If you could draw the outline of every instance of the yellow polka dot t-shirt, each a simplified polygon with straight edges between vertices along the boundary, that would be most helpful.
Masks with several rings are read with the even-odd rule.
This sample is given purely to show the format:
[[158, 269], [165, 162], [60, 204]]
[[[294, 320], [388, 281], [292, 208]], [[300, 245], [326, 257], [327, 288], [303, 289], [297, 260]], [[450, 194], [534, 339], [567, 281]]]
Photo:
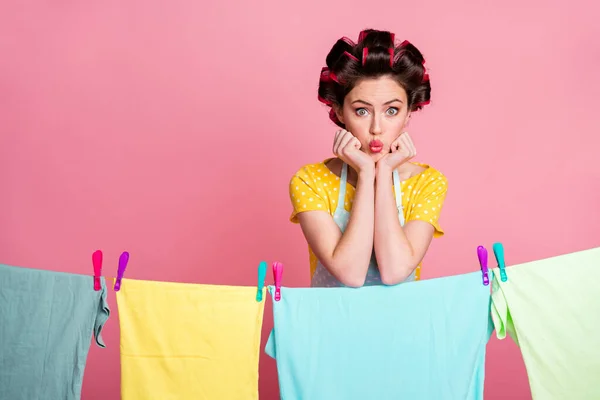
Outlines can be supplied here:
[[[327, 160], [318, 163], [306, 165], [296, 172], [290, 181], [289, 191], [293, 209], [290, 219], [292, 223], [298, 223], [297, 215], [302, 212], [311, 211], [324, 211], [333, 216], [336, 209], [339, 195], [340, 178], [333, 173], [326, 165]], [[441, 237], [444, 233], [438, 222], [447, 191], [447, 179], [441, 172], [425, 164], [414, 163], [425, 168], [424, 171], [401, 182], [402, 204], [406, 223], [412, 220], [421, 220], [432, 224], [435, 229], [434, 237]], [[347, 211], [351, 211], [355, 190], [354, 186], [347, 182], [344, 207]], [[311, 277], [315, 272], [318, 260], [309, 246], [310, 269]], [[415, 279], [420, 279], [420, 265], [417, 269]]]

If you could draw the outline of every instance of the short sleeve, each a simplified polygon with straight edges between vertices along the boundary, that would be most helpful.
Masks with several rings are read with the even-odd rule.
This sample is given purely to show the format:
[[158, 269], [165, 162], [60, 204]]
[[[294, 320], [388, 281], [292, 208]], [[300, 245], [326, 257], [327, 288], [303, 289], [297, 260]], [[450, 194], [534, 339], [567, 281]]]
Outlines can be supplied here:
[[294, 175], [290, 181], [289, 192], [293, 209], [290, 221], [294, 223], [299, 223], [297, 215], [302, 212], [311, 211], [328, 211], [329, 207], [327, 202], [323, 195], [318, 194], [318, 191], [316, 187], [316, 181], [308, 174], [300, 173]]
[[439, 220], [447, 192], [447, 178], [439, 172], [427, 180], [419, 191], [418, 195], [414, 199], [407, 218], [407, 222], [411, 220], [421, 220], [429, 223], [433, 225], [435, 229], [434, 233], [434, 237], [440, 237], [445, 233], [439, 224]]

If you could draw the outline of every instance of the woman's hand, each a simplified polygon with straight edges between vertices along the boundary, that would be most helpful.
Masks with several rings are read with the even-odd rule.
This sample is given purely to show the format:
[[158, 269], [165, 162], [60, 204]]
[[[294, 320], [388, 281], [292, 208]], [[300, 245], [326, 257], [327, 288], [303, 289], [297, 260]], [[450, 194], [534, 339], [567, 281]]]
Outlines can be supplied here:
[[336, 132], [333, 148], [333, 153], [352, 168], [359, 173], [365, 171], [373, 171], [375, 166], [373, 159], [367, 154], [361, 150], [361, 144], [359, 140], [348, 131], [343, 129]]
[[403, 132], [392, 144], [390, 147], [390, 152], [377, 161], [377, 169], [385, 168], [391, 171], [395, 170], [396, 168], [412, 159], [416, 154], [416, 149], [412, 140], [407, 132]]

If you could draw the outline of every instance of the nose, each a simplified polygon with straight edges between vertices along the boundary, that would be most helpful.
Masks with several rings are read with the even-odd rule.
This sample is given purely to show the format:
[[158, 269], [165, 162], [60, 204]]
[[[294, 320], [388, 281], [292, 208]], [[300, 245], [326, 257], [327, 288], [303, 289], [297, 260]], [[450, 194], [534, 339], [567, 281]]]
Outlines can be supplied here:
[[380, 117], [378, 115], [374, 115], [372, 119], [370, 129], [370, 133], [373, 135], [380, 135], [382, 132]]

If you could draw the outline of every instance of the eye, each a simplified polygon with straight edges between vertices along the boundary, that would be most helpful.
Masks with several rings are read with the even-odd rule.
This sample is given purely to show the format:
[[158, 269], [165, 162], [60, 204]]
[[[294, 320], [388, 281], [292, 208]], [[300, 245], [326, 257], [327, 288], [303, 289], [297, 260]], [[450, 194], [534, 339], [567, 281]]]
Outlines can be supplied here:
[[366, 116], [368, 113], [368, 111], [364, 108], [359, 108], [355, 111], [358, 116]]
[[399, 112], [398, 108], [392, 107], [387, 110], [387, 114], [393, 116], [398, 114]]

